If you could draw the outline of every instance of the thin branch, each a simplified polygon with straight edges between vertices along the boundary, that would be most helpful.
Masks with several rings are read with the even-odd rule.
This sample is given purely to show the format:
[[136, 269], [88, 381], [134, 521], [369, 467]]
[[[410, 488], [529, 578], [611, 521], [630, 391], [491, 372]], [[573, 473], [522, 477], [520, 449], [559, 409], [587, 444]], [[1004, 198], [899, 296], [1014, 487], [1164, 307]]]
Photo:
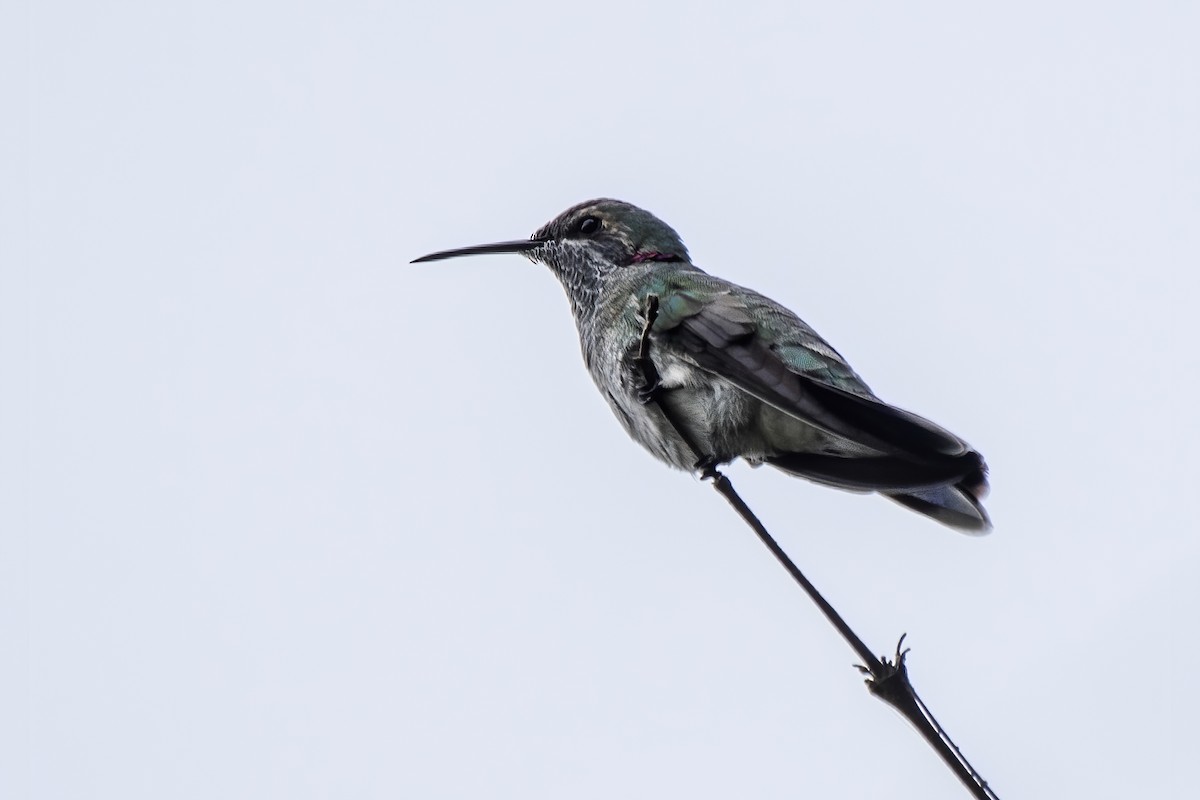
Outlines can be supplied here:
[[970, 764], [916, 693], [909, 680], [905, 659], [908, 651], [902, 648], [905, 636], [898, 641], [894, 662], [886, 658], [877, 658], [790, 558], [735, 490], [729, 479], [715, 468], [716, 462], [712, 455], [703, 453], [689, 433], [672, 419], [669, 409], [661, 401], [661, 378], [650, 356], [651, 332], [658, 313], [659, 301], [657, 296], [649, 295], [646, 302], [645, 321], [636, 362], [644, 384], [642, 395], [645, 402], [655, 402], [667, 420], [698, 459], [696, 465], [703, 479], [711, 479], [713, 488], [725, 498], [789, 574], [801, 587], [865, 664], [855, 667], [869, 677], [864, 681], [871, 693], [896, 709], [909, 721], [978, 800], [1000, 800], [985, 780]]

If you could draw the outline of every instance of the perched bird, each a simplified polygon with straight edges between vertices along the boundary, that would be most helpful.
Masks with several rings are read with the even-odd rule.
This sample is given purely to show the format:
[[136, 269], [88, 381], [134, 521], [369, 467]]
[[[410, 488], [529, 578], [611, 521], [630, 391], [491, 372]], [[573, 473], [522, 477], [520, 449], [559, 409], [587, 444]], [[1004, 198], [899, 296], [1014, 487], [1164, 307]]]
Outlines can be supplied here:
[[[578, 329], [584, 360], [593, 379], [629, 435], [662, 461], [683, 470], [707, 470], [740, 457], [753, 465], [766, 464], [814, 482], [854, 492], [876, 492], [953, 528], [981, 533], [991, 527], [981, 501], [987, 490], [987, 468], [982, 456], [957, 436], [916, 415], [880, 401], [837, 351], [791, 311], [762, 295], [696, 268], [676, 231], [647, 211], [622, 201], [599, 198], [572, 207], [535, 232], [531, 238], [431, 253], [413, 263], [484, 253], [517, 253], [550, 267], [565, 289]], [[639, 361], [644, 335], [657, 382], [650, 386]]]

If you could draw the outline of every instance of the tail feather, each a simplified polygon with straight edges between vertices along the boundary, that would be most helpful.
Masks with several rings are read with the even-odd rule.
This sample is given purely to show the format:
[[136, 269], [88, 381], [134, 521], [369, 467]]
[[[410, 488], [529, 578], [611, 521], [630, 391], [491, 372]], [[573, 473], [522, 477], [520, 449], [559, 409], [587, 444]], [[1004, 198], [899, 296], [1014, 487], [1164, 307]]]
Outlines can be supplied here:
[[787, 453], [766, 458], [765, 462], [786, 472], [822, 484], [851, 491], [877, 491], [895, 502], [953, 528], [966, 532], [985, 533], [991, 529], [991, 522], [981, 502], [988, 489], [986, 466], [978, 454], [973, 451], [956, 458], [944, 458], [937, 464], [915, 463], [892, 457], [841, 457], [802, 453]]
[[946, 525], [965, 532], [986, 533], [991, 529], [991, 521], [981, 502], [987, 488], [986, 477], [980, 473], [955, 484], [901, 493], [888, 493], [884, 495], [896, 502]]

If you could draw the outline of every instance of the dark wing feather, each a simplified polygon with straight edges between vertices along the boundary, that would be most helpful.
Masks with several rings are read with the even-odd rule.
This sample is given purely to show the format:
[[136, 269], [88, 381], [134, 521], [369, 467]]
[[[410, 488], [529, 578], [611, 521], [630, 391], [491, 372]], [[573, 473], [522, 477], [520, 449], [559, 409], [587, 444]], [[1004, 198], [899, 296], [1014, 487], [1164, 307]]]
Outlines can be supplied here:
[[[961, 460], [971, 452], [968, 446], [954, 435], [915, 414], [892, 407], [872, 397], [860, 383], [860, 394], [834, 385], [812, 374], [800, 373], [779, 354], [777, 347], [760, 334], [759, 324], [746, 307], [744, 299], [727, 292], [700, 298], [678, 290], [661, 301], [662, 314], [654, 327], [655, 335], [671, 342], [697, 366], [723, 378], [766, 403], [824, 431], [901, 460], [945, 467], [951, 476], [961, 476], [972, 467]], [[779, 315], [777, 306], [766, 310]], [[787, 322], [804, 324], [792, 317]]]
[[873, 491], [884, 489], [891, 491], [912, 491], [936, 488], [959, 481], [966, 475], [982, 468], [982, 460], [976, 453], [970, 452], [956, 457], [948, 457], [929, 463], [891, 456], [849, 458], [811, 453], [784, 453], [767, 458], [766, 463], [804, 478], [851, 491]]

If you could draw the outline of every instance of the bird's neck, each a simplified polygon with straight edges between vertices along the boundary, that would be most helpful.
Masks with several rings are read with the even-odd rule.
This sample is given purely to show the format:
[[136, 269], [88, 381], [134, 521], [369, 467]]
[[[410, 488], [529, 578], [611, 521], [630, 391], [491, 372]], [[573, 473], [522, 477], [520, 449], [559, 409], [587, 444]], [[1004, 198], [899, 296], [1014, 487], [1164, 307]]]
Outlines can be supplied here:
[[572, 266], [570, 270], [556, 270], [556, 274], [569, 300], [573, 316], [581, 324], [592, 316], [599, 301], [602, 288], [602, 272], [599, 266], [587, 261], [583, 261]]

